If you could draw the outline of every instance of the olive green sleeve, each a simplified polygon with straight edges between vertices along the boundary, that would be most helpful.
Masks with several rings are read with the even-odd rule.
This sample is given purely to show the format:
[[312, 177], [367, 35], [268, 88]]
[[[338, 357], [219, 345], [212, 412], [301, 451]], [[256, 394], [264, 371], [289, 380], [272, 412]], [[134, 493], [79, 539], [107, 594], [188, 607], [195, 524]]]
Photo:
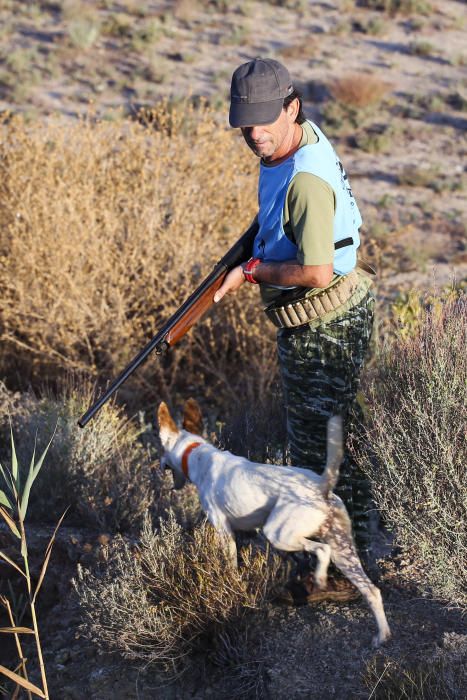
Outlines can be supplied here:
[[304, 265], [319, 265], [332, 263], [334, 259], [334, 224], [335, 202], [334, 192], [331, 186], [318, 176], [305, 172], [300, 172], [295, 175], [290, 183], [284, 207], [284, 231], [291, 236], [298, 247], [297, 260]]

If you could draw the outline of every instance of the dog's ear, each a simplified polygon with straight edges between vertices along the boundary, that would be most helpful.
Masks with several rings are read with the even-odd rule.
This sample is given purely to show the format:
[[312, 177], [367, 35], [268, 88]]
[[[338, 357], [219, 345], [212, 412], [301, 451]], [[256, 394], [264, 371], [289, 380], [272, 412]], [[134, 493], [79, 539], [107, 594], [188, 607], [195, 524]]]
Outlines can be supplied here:
[[158, 409], [158, 418], [160, 439], [164, 447], [165, 447], [178, 435], [179, 431], [176, 424], [173, 419], [165, 402], [161, 402]]
[[189, 432], [198, 435], [200, 435], [202, 431], [203, 425], [201, 410], [195, 399], [189, 398], [185, 403], [184, 409], [183, 428]]

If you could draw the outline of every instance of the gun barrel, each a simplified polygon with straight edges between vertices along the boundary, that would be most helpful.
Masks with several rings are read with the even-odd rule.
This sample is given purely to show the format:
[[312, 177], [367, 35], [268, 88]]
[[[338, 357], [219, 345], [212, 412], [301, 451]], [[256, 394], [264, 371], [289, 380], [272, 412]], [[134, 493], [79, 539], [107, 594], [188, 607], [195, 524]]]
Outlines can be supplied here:
[[145, 360], [153, 351], [162, 352], [170, 345], [164, 341], [172, 329], [205, 292], [221, 275], [225, 275], [227, 269], [223, 263], [219, 262], [208, 276], [169, 319], [155, 336], [151, 340], [131, 361], [112, 383], [106, 391], [88, 410], [78, 421], [79, 427], [84, 428], [85, 426], [108, 400], [129, 377]]
[[107, 390], [87, 411], [78, 421], [79, 427], [84, 428], [86, 425], [109, 399], [147, 357], [148, 355], [160, 345], [162, 346], [165, 333], [163, 328], [138, 354], [131, 362], [118, 376], [112, 383]]

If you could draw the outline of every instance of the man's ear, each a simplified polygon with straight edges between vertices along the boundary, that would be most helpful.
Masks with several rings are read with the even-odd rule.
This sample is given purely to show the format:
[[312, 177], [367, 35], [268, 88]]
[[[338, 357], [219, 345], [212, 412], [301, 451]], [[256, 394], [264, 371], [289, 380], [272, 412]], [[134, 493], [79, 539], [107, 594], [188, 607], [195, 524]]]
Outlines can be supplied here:
[[287, 113], [290, 119], [294, 122], [295, 122], [297, 116], [299, 111], [299, 108], [300, 104], [298, 98], [295, 98], [287, 107]]
[[201, 434], [203, 427], [203, 421], [200, 407], [194, 398], [189, 398], [185, 403], [184, 409], [183, 428], [189, 432], [197, 435]]
[[159, 433], [162, 444], [164, 448], [173, 441], [174, 438], [178, 435], [179, 431], [173, 419], [165, 402], [161, 402], [158, 409], [158, 415]]

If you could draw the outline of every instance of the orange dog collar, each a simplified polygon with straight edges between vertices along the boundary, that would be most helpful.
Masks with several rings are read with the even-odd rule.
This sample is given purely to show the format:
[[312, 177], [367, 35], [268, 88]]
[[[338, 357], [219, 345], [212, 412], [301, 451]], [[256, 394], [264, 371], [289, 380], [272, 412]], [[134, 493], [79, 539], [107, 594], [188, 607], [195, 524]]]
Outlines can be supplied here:
[[194, 442], [188, 445], [185, 449], [183, 453], [181, 462], [182, 468], [183, 473], [187, 479], [189, 479], [188, 470], [188, 460], [189, 456], [194, 449], [204, 443]]

